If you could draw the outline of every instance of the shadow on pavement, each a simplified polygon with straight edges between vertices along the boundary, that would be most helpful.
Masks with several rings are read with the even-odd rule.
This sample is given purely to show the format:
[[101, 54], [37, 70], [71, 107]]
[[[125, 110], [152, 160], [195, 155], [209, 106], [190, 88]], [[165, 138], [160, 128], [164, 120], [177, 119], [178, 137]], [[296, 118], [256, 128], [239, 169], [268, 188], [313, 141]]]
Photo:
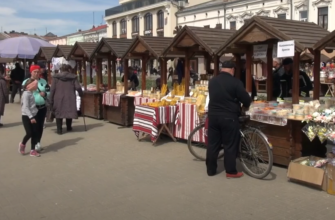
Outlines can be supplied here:
[[14, 127], [22, 125], [22, 122], [16, 122], [12, 123], [4, 124], [3, 128], [7, 128]]
[[76, 145], [79, 141], [83, 139], [84, 138], [78, 137], [80, 138], [76, 138], [65, 140], [60, 141], [56, 143], [54, 143], [46, 147], [46, 148], [43, 152], [43, 154], [46, 153], [53, 151], [56, 152], [59, 150], [69, 146]]
[[[83, 123], [81, 125], [77, 125], [73, 126], [72, 125], [73, 131], [70, 132], [85, 132], [85, 127]], [[87, 131], [88, 131], [95, 128], [101, 127], [104, 125], [101, 123], [97, 123], [95, 124], [88, 124], [86, 125]], [[66, 127], [65, 130], [66, 132]]]

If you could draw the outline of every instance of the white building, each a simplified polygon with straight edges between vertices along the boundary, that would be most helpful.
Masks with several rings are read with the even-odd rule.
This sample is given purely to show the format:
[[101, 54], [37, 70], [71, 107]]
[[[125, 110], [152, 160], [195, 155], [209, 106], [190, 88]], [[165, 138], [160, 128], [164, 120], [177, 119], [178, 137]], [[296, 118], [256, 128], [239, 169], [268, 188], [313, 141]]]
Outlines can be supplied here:
[[178, 25], [200, 26], [203, 27], [205, 26], [214, 27], [218, 24], [222, 24], [222, 28], [231, 29], [237, 29], [244, 25], [244, 20], [256, 15], [275, 17], [285, 19], [303, 20], [304, 21], [313, 22], [325, 28], [329, 31], [335, 30], [335, 0], [257, 0], [216, 0], [187, 8], [177, 13], [177, 17]]
[[99, 42], [103, 37], [107, 37], [107, 25], [101, 25], [97, 27], [92, 26], [94, 27], [93, 28], [87, 32], [83, 34], [84, 38], [84, 42]]

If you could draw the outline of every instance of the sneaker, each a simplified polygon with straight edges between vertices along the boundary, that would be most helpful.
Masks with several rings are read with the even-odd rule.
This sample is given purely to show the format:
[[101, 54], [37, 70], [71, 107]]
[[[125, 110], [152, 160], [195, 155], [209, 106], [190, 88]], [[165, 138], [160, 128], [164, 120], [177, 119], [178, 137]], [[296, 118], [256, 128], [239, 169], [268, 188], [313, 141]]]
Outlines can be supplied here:
[[35, 146], [35, 150], [39, 153], [43, 151], [45, 149], [41, 147], [40, 143], [37, 143]]
[[40, 157], [40, 154], [35, 150], [31, 150], [30, 155], [30, 156], [39, 157]]
[[20, 154], [24, 155], [25, 153], [25, 145], [23, 145], [20, 141], [19, 145], [19, 149], [18, 150]]
[[229, 178], [239, 178], [243, 176], [243, 173], [241, 172], [239, 172], [235, 174], [230, 174], [226, 173], [226, 177]]

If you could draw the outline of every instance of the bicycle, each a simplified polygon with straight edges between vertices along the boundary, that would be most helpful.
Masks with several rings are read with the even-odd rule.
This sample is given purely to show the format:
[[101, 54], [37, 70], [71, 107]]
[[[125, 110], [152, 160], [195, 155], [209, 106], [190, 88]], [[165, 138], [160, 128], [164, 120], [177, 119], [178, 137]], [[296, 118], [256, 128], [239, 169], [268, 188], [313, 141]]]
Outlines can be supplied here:
[[[249, 115], [239, 117], [239, 121], [241, 125], [240, 134], [241, 132], [241, 138], [239, 154], [239, 158], [244, 169], [246, 173], [250, 176], [254, 178], [261, 179], [265, 178], [271, 171], [273, 163], [272, 145], [268, 142], [267, 138], [261, 130], [257, 127], [252, 126], [246, 124], [251, 120]], [[200, 123], [190, 134], [187, 141], [189, 150], [193, 156], [202, 161], [206, 161], [206, 147], [204, 143], [195, 142], [195, 144], [200, 144], [200, 147], [194, 146], [193, 141], [193, 136], [205, 127], [205, 122], [203, 119]], [[224, 155], [223, 149], [219, 154], [218, 159], [222, 158]], [[262, 159], [261, 156], [268, 156], [268, 159]], [[266, 165], [265, 169], [260, 168], [261, 165]], [[260, 144], [254, 140], [259, 140], [262, 142]], [[198, 153], [199, 149], [201, 153]]]

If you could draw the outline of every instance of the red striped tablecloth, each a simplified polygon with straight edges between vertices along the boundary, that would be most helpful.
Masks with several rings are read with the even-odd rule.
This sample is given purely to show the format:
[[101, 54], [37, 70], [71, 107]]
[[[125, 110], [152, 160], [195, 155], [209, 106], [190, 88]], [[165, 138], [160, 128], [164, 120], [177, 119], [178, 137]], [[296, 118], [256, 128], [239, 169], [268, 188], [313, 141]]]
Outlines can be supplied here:
[[145, 97], [135, 97], [134, 100], [134, 104], [135, 106], [144, 104], [145, 103], [154, 102], [157, 100]]
[[119, 107], [120, 103], [120, 98], [122, 94], [118, 94], [104, 93], [103, 95], [103, 99], [102, 104], [105, 105], [110, 106]]
[[[199, 123], [199, 118], [196, 109], [196, 105], [184, 103], [180, 103], [178, 104], [179, 108], [177, 113], [177, 117], [176, 121], [177, 121], [174, 131], [174, 137], [182, 139], [187, 140], [189, 135], [192, 131], [200, 122]], [[193, 136], [193, 141], [195, 141], [205, 143], [205, 129], [202, 129]]]
[[176, 114], [178, 110], [179, 107], [177, 106], [155, 107], [157, 108], [146, 106], [140, 105], [136, 105], [138, 106], [135, 106], [135, 111], [133, 125], [133, 132], [134, 130], [136, 136], [139, 137], [140, 132], [143, 132], [147, 134], [151, 135], [151, 140], [154, 141], [157, 139], [158, 131], [159, 130], [158, 126], [161, 124], [174, 124], [176, 120]]

